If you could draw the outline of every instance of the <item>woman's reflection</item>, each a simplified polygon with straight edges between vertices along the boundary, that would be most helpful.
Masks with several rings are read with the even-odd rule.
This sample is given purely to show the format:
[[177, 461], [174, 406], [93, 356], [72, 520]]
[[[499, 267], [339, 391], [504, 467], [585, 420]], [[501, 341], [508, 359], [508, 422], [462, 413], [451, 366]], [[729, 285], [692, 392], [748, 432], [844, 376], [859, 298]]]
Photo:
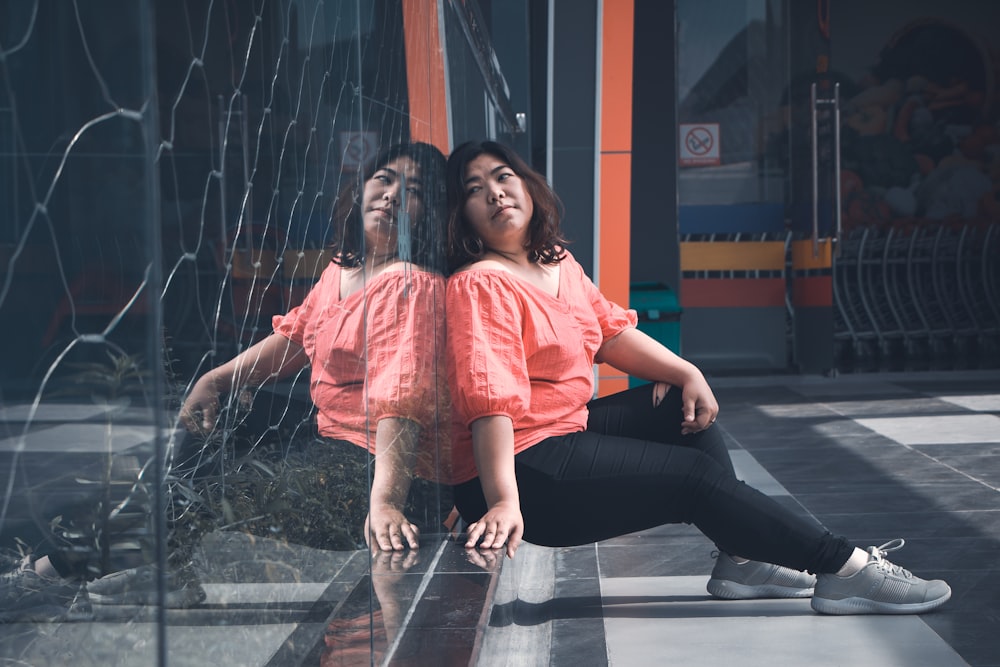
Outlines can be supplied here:
[[[199, 472], [213, 455], [210, 433], [217, 427], [221, 394], [234, 394], [307, 371], [319, 437], [297, 445], [294, 454], [266, 465], [278, 469], [273, 478], [294, 487], [295, 520], [311, 524], [297, 529], [310, 536], [334, 536], [351, 550], [363, 541], [376, 550], [395, 551], [418, 548], [421, 529], [441, 532], [442, 515], [450, 509], [446, 380], [440, 370], [444, 337], [443, 212], [444, 208], [443, 155], [431, 144], [398, 144], [381, 153], [357, 182], [339, 194], [335, 210], [332, 261], [300, 305], [273, 319], [273, 334], [196, 380], [181, 408], [181, 421], [192, 434], [174, 458], [174, 474], [186, 467]], [[187, 607], [206, 599], [191, 559], [202, 528], [174, 525], [171, 532], [167, 606]], [[148, 565], [109, 575], [87, 585], [92, 602], [102, 604], [157, 604], [156, 578]], [[284, 509], [269, 510], [249, 532], [281, 530]]]
[[448, 463], [439, 455], [446, 396], [438, 368], [444, 333], [442, 250], [444, 156], [432, 145], [415, 143], [396, 145], [381, 154], [366, 172], [360, 192], [342, 192], [334, 214], [338, 229], [332, 246], [333, 260], [301, 305], [274, 319], [272, 335], [198, 379], [182, 407], [182, 420], [190, 430], [213, 429], [219, 408], [219, 395], [290, 376], [310, 365], [310, 395], [315, 406], [317, 427], [326, 447], [349, 451], [359, 447], [376, 456], [364, 537], [369, 544], [385, 550], [417, 548], [421, 520], [403, 513], [414, 475], [436, 481]]

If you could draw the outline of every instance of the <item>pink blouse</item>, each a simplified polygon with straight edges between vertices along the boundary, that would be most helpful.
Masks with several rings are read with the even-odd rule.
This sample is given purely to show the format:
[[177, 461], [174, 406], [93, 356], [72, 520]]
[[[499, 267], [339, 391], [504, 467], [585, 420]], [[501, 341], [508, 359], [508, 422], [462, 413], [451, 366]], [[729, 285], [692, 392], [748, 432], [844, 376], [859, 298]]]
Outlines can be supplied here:
[[560, 264], [558, 296], [554, 297], [503, 269], [481, 268], [456, 273], [447, 281], [447, 348], [449, 380], [456, 426], [453, 436], [452, 464], [456, 484], [477, 476], [472, 450], [471, 423], [482, 416], [508, 416], [514, 424], [515, 454], [548, 437], [584, 430], [588, 419], [587, 403], [594, 397], [594, 359], [603, 342], [636, 325], [637, 314], [606, 300], [569, 252]]
[[374, 277], [366, 287], [340, 299], [341, 266], [331, 263], [301, 305], [273, 319], [274, 332], [302, 346], [311, 362], [310, 394], [317, 408], [317, 426], [321, 436], [349, 441], [374, 453], [376, 428], [380, 419], [396, 417], [416, 422], [422, 427], [417, 475], [445, 482], [448, 478], [446, 453], [449, 425], [447, 392], [442, 365], [445, 280], [441, 275], [421, 270], [387, 270]]

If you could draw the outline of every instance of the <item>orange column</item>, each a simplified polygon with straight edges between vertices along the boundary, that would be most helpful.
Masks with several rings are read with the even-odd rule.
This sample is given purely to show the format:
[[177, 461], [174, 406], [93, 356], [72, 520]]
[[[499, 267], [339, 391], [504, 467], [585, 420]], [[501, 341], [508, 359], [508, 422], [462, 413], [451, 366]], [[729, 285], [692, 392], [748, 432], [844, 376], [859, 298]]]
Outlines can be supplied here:
[[[629, 304], [630, 280], [630, 228], [633, 60], [634, 0], [604, 0], [601, 22], [599, 171], [598, 272], [599, 288], [609, 299], [625, 307]], [[598, 394], [604, 396], [628, 388], [628, 378], [609, 366], [601, 365], [598, 370]]]
[[409, 104], [411, 140], [430, 143], [436, 146], [446, 155], [450, 152], [450, 136], [448, 124], [447, 99], [444, 56], [439, 23], [438, 0], [402, 0], [403, 20]]

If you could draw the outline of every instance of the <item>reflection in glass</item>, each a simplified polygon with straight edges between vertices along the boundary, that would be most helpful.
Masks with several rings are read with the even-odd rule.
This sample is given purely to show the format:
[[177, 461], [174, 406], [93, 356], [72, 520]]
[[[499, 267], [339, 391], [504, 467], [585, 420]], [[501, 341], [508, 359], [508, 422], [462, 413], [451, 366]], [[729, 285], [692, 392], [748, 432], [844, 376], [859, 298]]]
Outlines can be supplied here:
[[[386, 463], [375, 468], [370, 516], [371, 534], [384, 549], [418, 546], [416, 528], [401, 515], [413, 474], [436, 478], [439, 407], [445, 398], [438, 381], [436, 350], [441, 344], [443, 307], [439, 298], [443, 283], [439, 245], [443, 200], [439, 187], [444, 158], [437, 149], [424, 143], [392, 147], [367, 169], [360, 188], [350, 185], [338, 198], [334, 216], [335, 235], [331, 263], [302, 303], [274, 321], [274, 333], [229, 361], [198, 378], [181, 407], [181, 422], [201, 439], [180, 449], [177, 465], [202, 467], [216, 455], [210, 442], [219, 417], [219, 394], [240, 393], [308, 371], [311, 401], [315, 407], [319, 437], [332, 442], [310, 443], [304, 452], [312, 474], [321, 471], [315, 484], [325, 488], [317, 512], [341, 506], [349, 511], [342, 517], [327, 517], [325, 530], [305, 525], [298, 539], [313, 543], [321, 535], [333, 540], [332, 527], [345, 532], [334, 541], [317, 545], [326, 548], [354, 547], [370, 538], [361, 528], [366, 499], [353, 496], [352, 483], [367, 491], [367, 461], [362, 456], [360, 469], [348, 472], [342, 484], [326, 484], [345, 464], [338, 455], [325, 465], [321, 461], [329, 452], [312, 453], [311, 448], [351, 450], [350, 444], [364, 449]], [[268, 519], [247, 518], [247, 525], [272, 536], [287, 530]], [[314, 495], [302, 490], [306, 503]]]
[[[171, 654], [178, 661], [248, 665], [261, 655], [302, 657], [323, 644], [321, 629], [306, 647], [286, 624], [324, 621], [369, 572], [365, 519], [390, 548], [433, 539], [452, 504], [437, 482], [446, 480], [447, 398], [437, 377], [443, 301], [440, 267], [440, 153], [411, 143], [402, 3], [310, 0], [194, 2], [120, 0], [112, 3], [3, 3], [0, 9], [0, 315], [8, 323], [0, 375], [0, 479], [4, 483], [0, 530], [4, 584], [0, 657], [39, 662], [44, 655], [72, 654], [79, 664], [115, 664], [126, 653], [146, 665]], [[435, 3], [417, 3], [416, 16], [437, 21]], [[169, 647], [163, 641], [159, 618], [171, 626]], [[399, 144], [405, 147], [378, 159], [379, 149]], [[374, 210], [384, 197], [392, 210]]]
[[687, 163], [682, 156], [678, 187], [681, 206], [718, 205], [763, 202], [783, 206], [787, 186], [784, 168], [787, 158], [772, 145], [774, 133], [783, 131], [788, 121], [782, 113], [787, 68], [786, 8], [783, 2], [771, 0], [747, 0], [720, 13], [707, 4], [689, 0], [682, 0], [677, 4], [678, 117], [682, 130], [709, 125], [716, 133], [712, 139], [717, 145], [717, 160], [709, 164]]

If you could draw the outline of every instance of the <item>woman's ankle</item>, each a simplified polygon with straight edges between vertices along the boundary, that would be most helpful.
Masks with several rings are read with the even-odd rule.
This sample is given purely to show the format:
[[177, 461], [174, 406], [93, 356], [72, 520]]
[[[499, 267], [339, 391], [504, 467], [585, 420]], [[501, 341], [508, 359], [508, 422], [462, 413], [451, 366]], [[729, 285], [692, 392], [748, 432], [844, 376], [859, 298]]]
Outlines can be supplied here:
[[844, 565], [836, 572], [836, 576], [847, 577], [854, 575], [866, 566], [868, 562], [868, 554], [862, 549], [855, 547], [851, 555]]

